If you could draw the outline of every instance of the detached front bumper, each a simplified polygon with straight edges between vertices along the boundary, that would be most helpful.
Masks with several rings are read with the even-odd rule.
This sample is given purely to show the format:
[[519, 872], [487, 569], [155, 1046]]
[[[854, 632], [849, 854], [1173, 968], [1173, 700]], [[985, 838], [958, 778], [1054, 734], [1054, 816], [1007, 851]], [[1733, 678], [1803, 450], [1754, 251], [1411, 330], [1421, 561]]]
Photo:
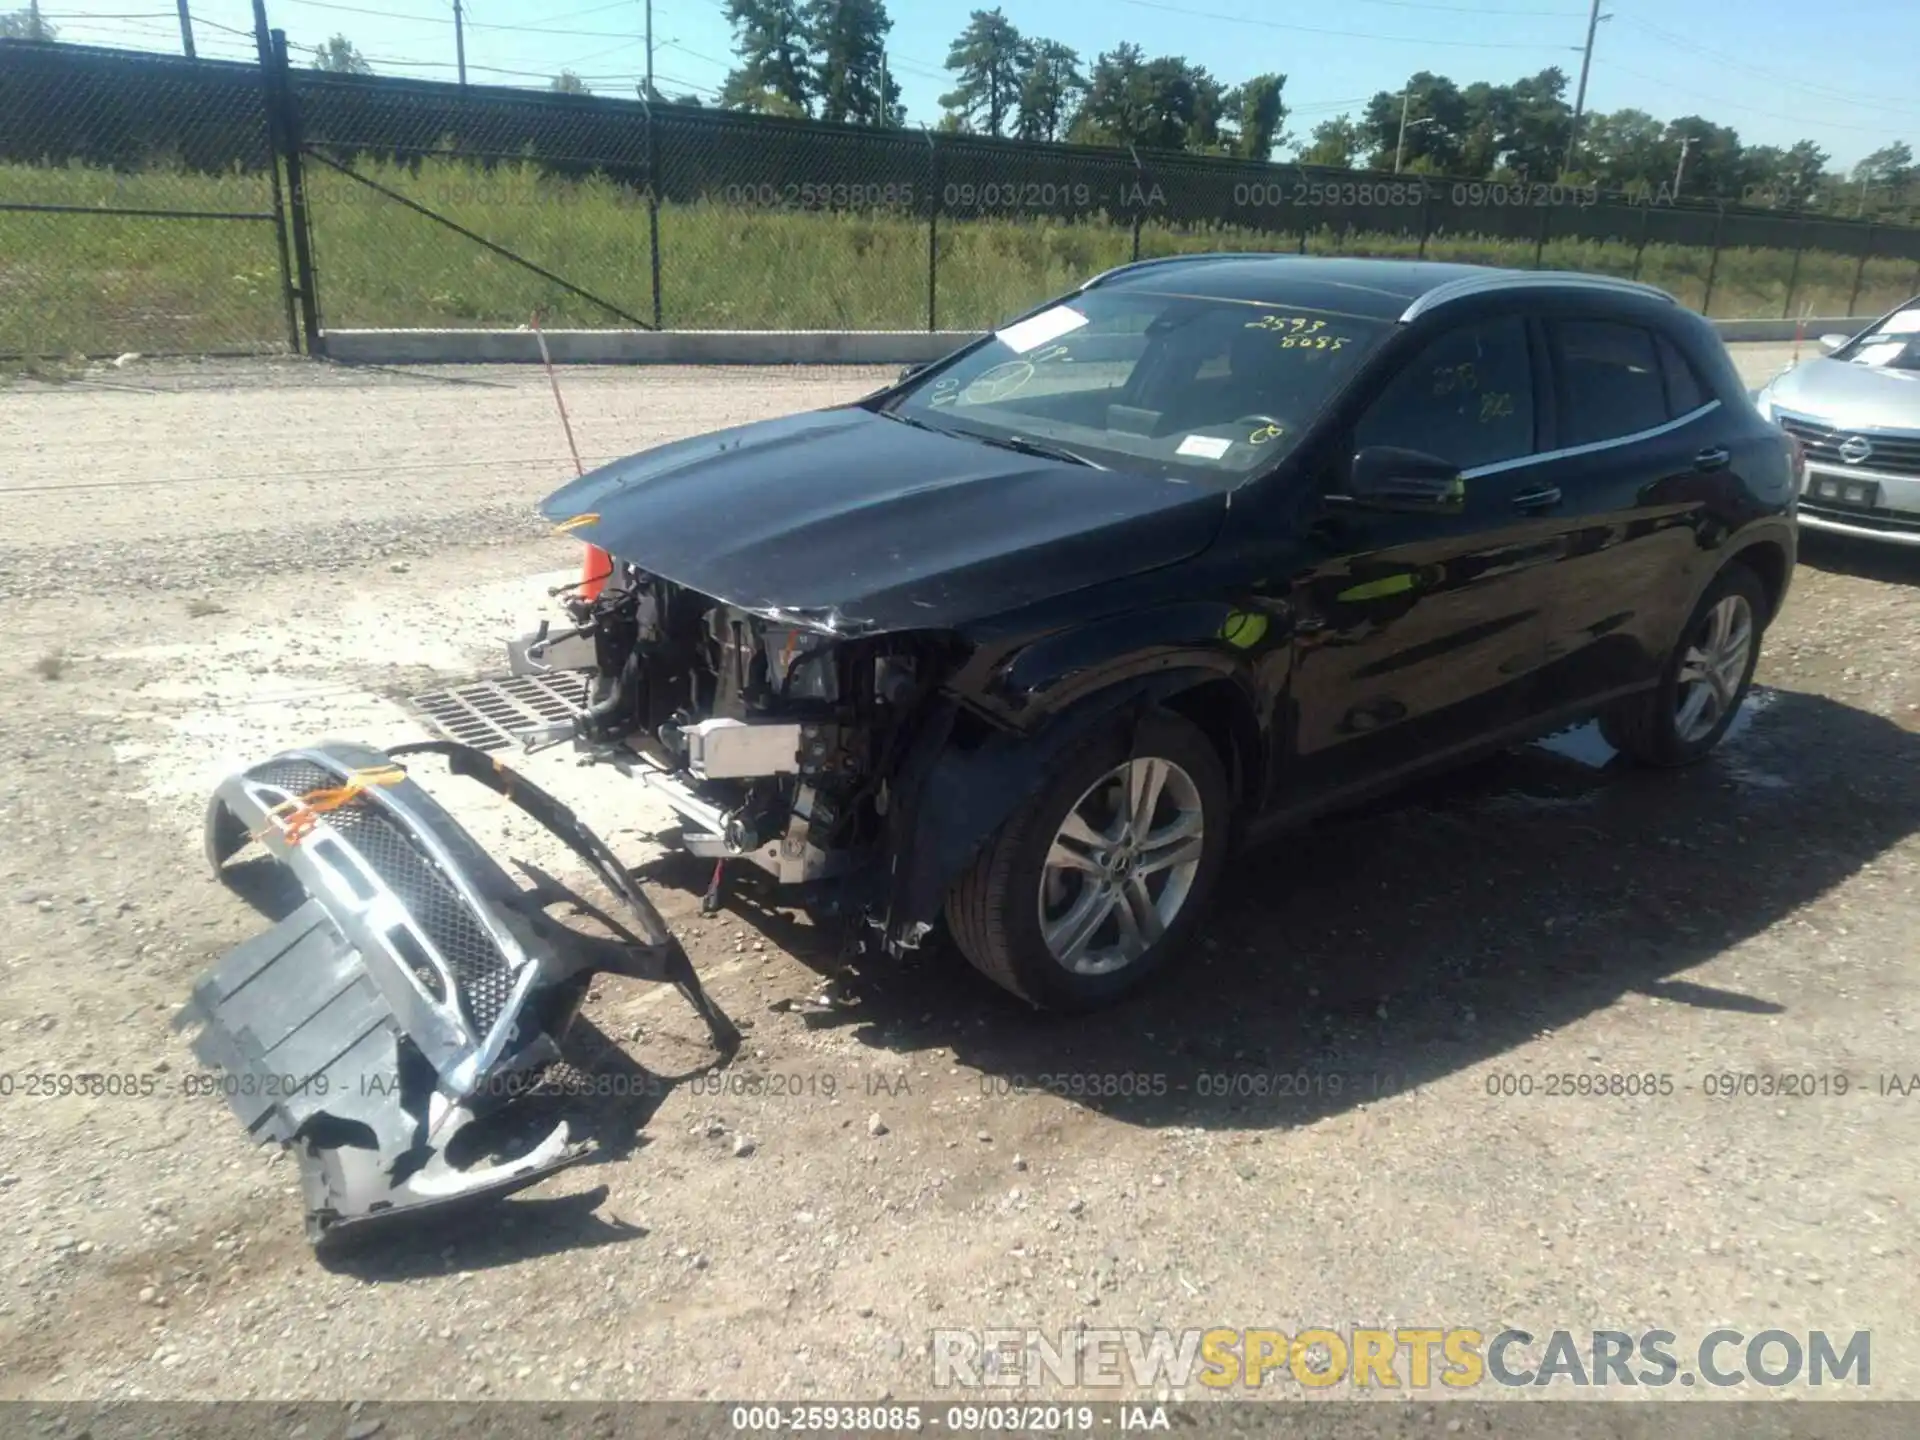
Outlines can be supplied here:
[[[216, 792], [205, 827], [208, 858], [218, 874], [237, 883], [242, 869], [227, 864], [257, 838], [273, 866], [263, 879], [292, 881], [300, 895], [281, 894], [282, 915], [268, 932], [240, 946], [200, 979], [175, 1028], [198, 1027], [194, 1053], [223, 1074], [222, 1091], [251, 1136], [290, 1146], [299, 1156], [310, 1238], [423, 1207], [509, 1194], [589, 1156], [562, 1124], [510, 1160], [463, 1161], [479, 1147], [462, 1142], [471, 1126], [525, 1089], [551, 1062], [595, 972], [676, 984], [706, 1023], [717, 1047], [731, 1054], [739, 1034], [706, 997], [679, 943], [604, 844], [551, 796], [478, 750], [451, 742], [388, 750], [338, 743], [287, 752], [228, 779]], [[549, 903], [580, 898], [536, 869], [524, 886], [495, 862], [411, 776], [392, 774], [395, 763], [431, 755], [509, 800], [568, 846], [624, 905], [631, 926], [601, 913], [606, 935], [580, 933], [544, 913]], [[329, 809], [312, 798], [385, 771]]]

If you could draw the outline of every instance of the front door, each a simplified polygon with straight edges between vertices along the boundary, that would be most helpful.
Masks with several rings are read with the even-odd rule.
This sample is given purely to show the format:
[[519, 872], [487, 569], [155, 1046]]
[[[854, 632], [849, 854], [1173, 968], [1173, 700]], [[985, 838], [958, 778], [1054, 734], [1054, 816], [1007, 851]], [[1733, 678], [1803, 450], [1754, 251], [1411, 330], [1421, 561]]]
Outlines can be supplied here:
[[1291, 751], [1276, 768], [1288, 811], [1378, 787], [1524, 723], [1537, 709], [1536, 678], [1545, 653], [1545, 610], [1551, 565], [1558, 556], [1558, 527], [1538, 514], [1525, 473], [1504, 467], [1538, 446], [1534, 334], [1521, 316], [1503, 316], [1466, 324], [1440, 335], [1392, 377], [1358, 420], [1344, 454], [1380, 444], [1432, 453], [1462, 467], [1464, 507], [1452, 514], [1378, 513], [1323, 499], [1308, 517], [1307, 532], [1317, 554], [1292, 591], [1297, 638], [1289, 700]]

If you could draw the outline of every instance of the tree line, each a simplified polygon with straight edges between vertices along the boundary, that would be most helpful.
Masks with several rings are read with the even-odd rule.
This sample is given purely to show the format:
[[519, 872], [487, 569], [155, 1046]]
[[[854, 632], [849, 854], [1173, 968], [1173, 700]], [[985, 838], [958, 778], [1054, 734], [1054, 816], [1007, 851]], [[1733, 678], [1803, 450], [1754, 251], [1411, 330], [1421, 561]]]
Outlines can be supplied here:
[[[954, 80], [932, 125], [941, 131], [1112, 146], [1134, 146], [1269, 159], [1283, 149], [1301, 164], [1507, 182], [1593, 183], [1653, 203], [1704, 199], [1849, 215], [1912, 217], [1920, 208], [1920, 167], [1904, 141], [1881, 147], [1845, 172], [1831, 170], [1831, 155], [1811, 139], [1787, 147], [1743, 144], [1735, 129], [1693, 114], [1666, 121], [1634, 108], [1584, 115], [1576, 132], [1566, 72], [1556, 66], [1508, 83], [1468, 82], [1422, 70], [1395, 89], [1378, 91], [1358, 113], [1323, 120], [1298, 142], [1286, 134], [1285, 74], [1269, 72], [1232, 85], [1180, 56], [1147, 57], [1136, 44], [1122, 43], [1086, 64], [1075, 50], [1055, 40], [1024, 34], [998, 9], [973, 11], [944, 61]], [[721, 106], [801, 117], [897, 125], [906, 119], [884, 62], [888, 18], [883, 0], [726, 0], [738, 62], [720, 91]], [[889, 86], [884, 105], [873, 86]]]
[[[1233, 85], [1180, 56], [1150, 57], [1129, 41], [1085, 61], [1072, 46], [1022, 32], [998, 9], [973, 11], [943, 61], [952, 81], [930, 126], [942, 132], [1272, 159], [1281, 151], [1300, 164], [1508, 182], [1591, 184], [1644, 201], [1711, 200], [1847, 216], [1920, 219], [1920, 169], [1909, 143], [1888, 143], [1843, 172], [1831, 168], [1831, 154], [1809, 139], [1786, 147], [1744, 144], [1735, 129], [1693, 113], [1665, 121], [1637, 108], [1589, 113], [1576, 126], [1566, 73], [1556, 65], [1508, 83], [1466, 83], [1422, 69], [1395, 90], [1380, 90], [1357, 112], [1321, 121], [1301, 140], [1287, 134], [1286, 74], [1269, 71]], [[899, 127], [909, 122], [886, 52], [891, 19], [884, 0], [724, 0], [737, 62], [718, 92], [721, 108], [860, 125]], [[367, 75], [373, 68], [343, 34], [312, 52], [317, 69]], [[0, 19], [0, 39], [56, 39], [34, 5]], [[589, 93], [578, 75], [565, 70], [550, 82], [556, 92]], [[697, 95], [650, 96], [671, 103], [700, 104]]]

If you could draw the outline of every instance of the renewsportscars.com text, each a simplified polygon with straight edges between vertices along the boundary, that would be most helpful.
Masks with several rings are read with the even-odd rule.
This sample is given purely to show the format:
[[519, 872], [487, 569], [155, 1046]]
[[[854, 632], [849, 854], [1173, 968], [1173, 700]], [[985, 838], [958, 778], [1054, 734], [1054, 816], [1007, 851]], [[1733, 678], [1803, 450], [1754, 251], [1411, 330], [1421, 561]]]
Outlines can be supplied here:
[[1290, 1380], [1304, 1387], [1379, 1390], [1467, 1389], [1484, 1386], [1597, 1388], [1871, 1386], [1871, 1331], [1711, 1330], [1694, 1342], [1684, 1342], [1672, 1331], [1545, 1331], [1404, 1326], [1395, 1328], [1333, 1327], [1180, 1330], [1090, 1329], [1051, 1333], [1029, 1329], [943, 1329], [932, 1332], [933, 1384], [940, 1388], [1080, 1387], [1253, 1389]]

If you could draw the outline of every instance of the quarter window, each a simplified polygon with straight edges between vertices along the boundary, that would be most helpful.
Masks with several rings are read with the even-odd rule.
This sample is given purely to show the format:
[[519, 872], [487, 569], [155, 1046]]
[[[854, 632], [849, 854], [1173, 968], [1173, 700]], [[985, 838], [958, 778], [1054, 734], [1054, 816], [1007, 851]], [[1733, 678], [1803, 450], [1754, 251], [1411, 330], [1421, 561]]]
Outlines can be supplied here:
[[1568, 321], [1553, 325], [1561, 378], [1561, 440], [1565, 445], [1581, 445], [1620, 438], [1663, 425], [1669, 418], [1667, 388], [1651, 332], [1637, 326], [1597, 321]]
[[1464, 470], [1525, 456], [1534, 450], [1534, 411], [1531, 363], [1525, 324], [1519, 317], [1506, 317], [1459, 328], [1436, 339], [1390, 382], [1356, 426], [1354, 447], [1389, 446], [1421, 451], [1449, 460]]
[[1670, 418], [1676, 419], [1705, 405], [1709, 397], [1690, 361], [1668, 337], [1660, 335], [1657, 340], [1662, 369], [1664, 373]]

